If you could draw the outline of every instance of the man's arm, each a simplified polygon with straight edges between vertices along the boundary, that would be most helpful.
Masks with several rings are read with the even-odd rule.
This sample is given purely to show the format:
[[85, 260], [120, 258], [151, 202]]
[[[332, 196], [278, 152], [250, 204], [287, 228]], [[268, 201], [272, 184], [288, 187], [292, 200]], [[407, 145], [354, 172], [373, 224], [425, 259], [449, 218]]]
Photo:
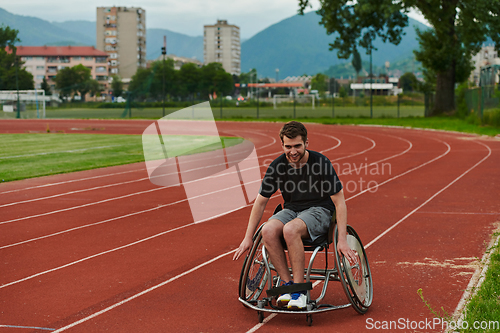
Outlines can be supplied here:
[[263, 215], [264, 211], [269, 199], [259, 194], [258, 194], [252, 208], [246, 232], [243, 240], [233, 256], [233, 260], [237, 260], [243, 253], [250, 249], [253, 243], [252, 238], [259, 223]]
[[343, 189], [335, 194], [331, 196], [331, 198], [336, 208], [336, 217], [337, 221], [338, 237], [337, 250], [345, 256], [351, 263], [356, 262], [356, 256], [353, 250], [348, 247], [347, 240], [347, 209]]

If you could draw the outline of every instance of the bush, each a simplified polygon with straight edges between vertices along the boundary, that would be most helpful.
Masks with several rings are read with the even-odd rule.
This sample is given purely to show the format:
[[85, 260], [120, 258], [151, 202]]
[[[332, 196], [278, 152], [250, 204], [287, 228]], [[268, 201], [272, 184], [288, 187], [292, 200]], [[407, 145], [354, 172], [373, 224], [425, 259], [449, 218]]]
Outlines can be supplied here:
[[500, 127], [500, 109], [494, 109], [487, 112], [484, 112], [483, 119], [483, 124], [492, 126], [496, 127]]

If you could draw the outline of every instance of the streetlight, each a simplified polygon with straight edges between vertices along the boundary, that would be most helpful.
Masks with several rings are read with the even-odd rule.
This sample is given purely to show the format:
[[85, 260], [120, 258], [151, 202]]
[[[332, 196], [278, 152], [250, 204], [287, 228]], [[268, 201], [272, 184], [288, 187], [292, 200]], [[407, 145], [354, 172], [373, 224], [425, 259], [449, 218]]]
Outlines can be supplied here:
[[279, 68], [276, 68], [276, 83], [278, 83], [279, 79]]
[[163, 57], [163, 76], [162, 95], [163, 115], [164, 118], [165, 114], [165, 64], [166, 46], [166, 35], [164, 35], [164, 45], [161, 49], [161, 50]]

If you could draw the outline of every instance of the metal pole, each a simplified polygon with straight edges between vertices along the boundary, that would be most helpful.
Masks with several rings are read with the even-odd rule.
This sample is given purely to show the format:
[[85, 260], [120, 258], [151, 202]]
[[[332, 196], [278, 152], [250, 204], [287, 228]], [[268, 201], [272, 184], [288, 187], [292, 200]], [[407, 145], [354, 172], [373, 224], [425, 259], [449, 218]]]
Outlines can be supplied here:
[[164, 45], [161, 49], [163, 57], [163, 79], [162, 94], [162, 98], [163, 114], [163, 118], [165, 115], [165, 64], [166, 46], [166, 35], [164, 35]]
[[16, 54], [15, 54], [16, 72], [16, 81], [17, 99], [17, 113], [16, 118], [20, 118], [20, 109], [19, 92], [18, 75], [18, 70], [19, 64], [18, 59]]
[[373, 95], [372, 88], [372, 75], [373, 77], [372, 70], [372, 51], [371, 42], [370, 44], [370, 118], [373, 118], [372, 98], [372, 93]]
[[257, 120], [259, 117], [259, 111], [260, 95], [260, 88], [261, 87], [257, 86]]
[[333, 76], [333, 83], [332, 98], [332, 118], [336, 117], [335, 116], [334, 109], [334, 100], [335, 84], [335, 79]]

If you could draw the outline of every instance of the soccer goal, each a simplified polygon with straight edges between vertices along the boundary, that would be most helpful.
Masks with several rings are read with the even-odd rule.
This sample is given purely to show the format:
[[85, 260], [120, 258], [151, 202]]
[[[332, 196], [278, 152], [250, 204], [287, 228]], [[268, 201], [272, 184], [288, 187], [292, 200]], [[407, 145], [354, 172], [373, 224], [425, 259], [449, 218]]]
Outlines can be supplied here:
[[45, 118], [46, 102], [51, 100], [50, 96], [45, 96], [45, 91], [42, 89], [38, 90], [0, 90], [0, 118], [16, 118], [18, 115], [22, 118]]
[[274, 109], [281, 105], [288, 106], [292, 105], [294, 103], [304, 105], [311, 104], [313, 110], [315, 107], [315, 95], [309, 95], [311, 94], [303, 95], [289, 95], [277, 94], [273, 96], [273, 103]]

